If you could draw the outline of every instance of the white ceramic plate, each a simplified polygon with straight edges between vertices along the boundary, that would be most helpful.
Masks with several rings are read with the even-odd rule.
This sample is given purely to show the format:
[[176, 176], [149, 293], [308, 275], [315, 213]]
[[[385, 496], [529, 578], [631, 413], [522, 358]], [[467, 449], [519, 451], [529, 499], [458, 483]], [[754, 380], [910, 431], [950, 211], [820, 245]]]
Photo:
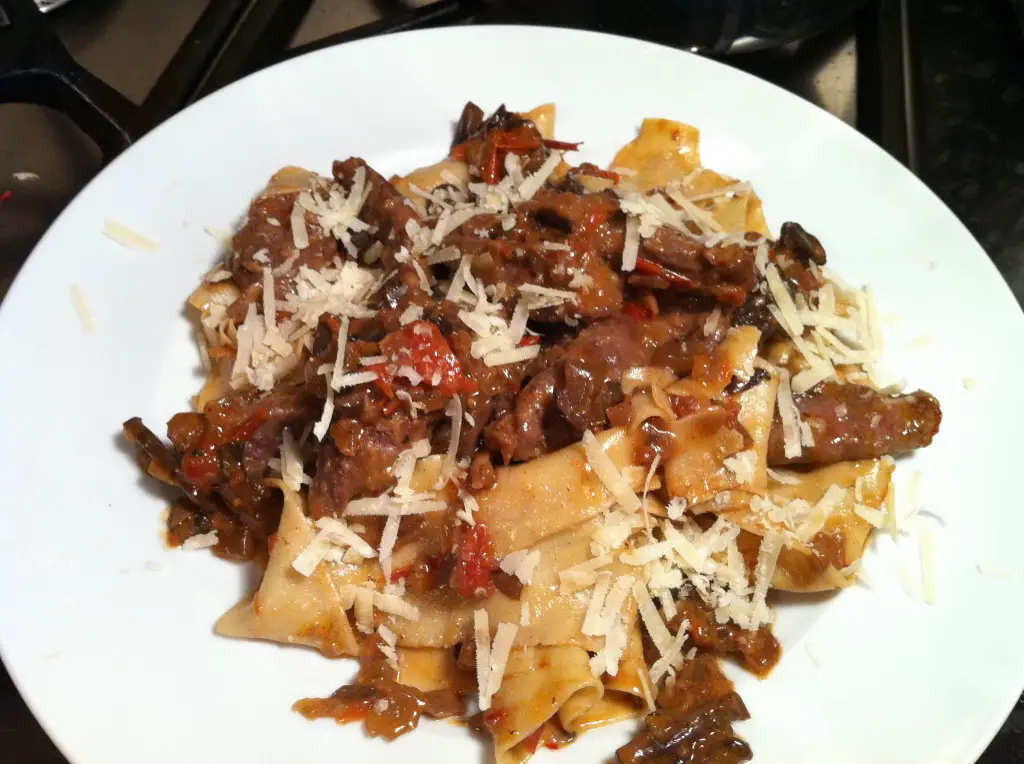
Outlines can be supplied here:
[[[883, 312], [900, 315], [889, 337], [889, 358], [910, 380], [940, 397], [946, 417], [935, 445], [899, 466], [900, 479], [922, 472], [921, 501], [945, 519], [938, 533], [938, 603], [930, 606], [905, 594], [900, 573], [919, 586], [916, 541], [875, 540], [865, 561], [876, 588], [853, 587], [839, 596], [783, 608], [777, 630], [786, 654], [765, 682], [737, 674], [737, 685], [754, 718], [739, 726], [761, 762], [963, 764], [980, 755], [1024, 685], [1024, 610], [1019, 549], [1024, 529], [1016, 486], [1021, 409], [1013, 405], [1024, 366], [1014, 348], [1024, 330], [1021, 311], [986, 255], [952, 214], [917, 180], [867, 139], [802, 100], [730, 68], [670, 49], [614, 37], [546, 29], [484, 27], [392, 35], [316, 53], [257, 74], [214, 95], [166, 123], [113, 163], [64, 211], [24, 268], [0, 311], [0, 494], [5, 498], [0, 535], [0, 640], [4, 661], [37, 717], [75, 764], [250, 761], [325, 764], [371, 755], [381, 761], [479, 761], [480, 747], [463, 728], [430, 722], [392, 745], [367, 740], [359, 727], [306, 722], [288, 708], [297, 697], [329, 693], [351, 675], [351, 662], [326, 660], [311, 651], [221, 639], [211, 633], [215, 619], [255, 583], [243, 569], [201, 553], [168, 552], [160, 542], [160, 513], [166, 502], [141, 475], [119, 439], [120, 422], [137, 414], [156, 427], [187, 406], [200, 381], [199, 363], [182, 303], [220, 248], [203, 227], [231, 228], [272, 171], [288, 163], [329, 171], [331, 160], [359, 154], [385, 175], [435, 160], [448, 146], [453, 121], [468, 98], [490, 109], [502, 101], [517, 109], [557, 101], [559, 137], [586, 141], [582, 158], [606, 162], [646, 116], [672, 117], [701, 127], [705, 165], [755, 183], [773, 228], [793, 218], [821, 237], [834, 268], [850, 282], [872, 284]], [[585, 735], [572, 748], [540, 759], [576, 762], [605, 760], [629, 733], [628, 724]], [[114, 218], [160, 243], [156, 254], [128, 251], [100, 234], [105, 218]], [[96, 331], [85, 335], [68, 296], [71, 285], [79, 286], [95, 316]]]

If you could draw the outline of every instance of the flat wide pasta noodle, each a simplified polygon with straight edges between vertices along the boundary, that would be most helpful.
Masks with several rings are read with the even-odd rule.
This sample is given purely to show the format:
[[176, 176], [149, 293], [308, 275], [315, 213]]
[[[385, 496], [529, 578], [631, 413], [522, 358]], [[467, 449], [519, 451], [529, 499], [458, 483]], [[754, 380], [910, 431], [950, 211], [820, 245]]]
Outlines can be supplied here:
[[358, 645], [347, 614], [341, 607], [339, 585], [346, 583], [360, 585], [373, 578], [369, 569], [352, 566], [340, 566], [329, 575], [327, 566], [322, 565], [306, 578], [292, 568], [292, 561], [315, 537], [315, 528], [304, 515], [304, 500], [300, 495], [284, 487], [284, 507], [274, 546], [261, 585], [254, 594], [244, 599], [220, 618], [215, 627], [217, 633], [225, 636], [260, 639], [314, 647], [329, 656], [358, 656]]
[[744, 428], [751, 439], [749, 447], [756, 456], [753, 480], [744, 487], [754, 492], [764, 492], [768, 485], [767, 462], [768, 444], [776, 402], [779, 379], [778, 374], [772, 373], [770, 377], [761, 383], [739, 394], [740, 411], [738, 417], [739, 422]]
[[277, 194], [292, 193], [307, 190], [321, 184], [323, 180], [318, 174], [305, 168], [296, 166], [285, 166], [276, 172], [270, 179], [266, 187], [258, 196], [264, 197]]
[[[735, 402], [739, 405], [738, 428], [730, 427], [731, 413], [721, 408], [686, 416], [671, 422], [670, 426], [676, 438], [675, 450], [664, 464], [665, 485], [669, 496], [684, 498], [689, 505], [701, 503], [722, 492], [739, 489], [762, 493], [767, 485], [767, 450], [779, 378], [773, 376], [738, 395]], [[728, 368], [742, 369], [752, 362], [757, 349], [760, 332], [752, 327], [743, 327], [731, 331], [713, 357], [713, 362], [726, 363]], [[744, 450], [753, 451], [753, 474], [750, 480], [741, 483], [736, 472], [725, 465], [725, 460]], [[686, 379], [668, 387], [669, 392], [685, 392], [690, 389], [699, 391], [696, 382]]]
[[[734, 234], [751, 231], [770, 236], [763, 214], [761, 201], [753, 190], [749, 189], [723, 196], [717, 196], [702, 205], [710, 204], [709, 210], [713, 218], [727, 233]], [[698, 173], [694, 173], [687, 177], [683, 187], [688, 197], [699, 197], [729, 188], [735, 188], [738, 180], [704, 168]]]
[[604, 692], [601, 698], [592, 702], [584, 695], [574, 695], [563, 704], [558, 713], [559, 722], [566, 731], [577, 734], [606, 725], [643, 716], [646, 712], [646, 701], [643, 689], [645, 681], [647, 688], [651, 686], [647, 666], [643, 658], [642, 638], [639, 623], [634, 623], [627, 646], [620, 660], [615, 676], [603, 675]]
[[510, 658], [500, 689], [493, 697], [488, 717], [488, 725], [493, 737], [495, 756], [498, 764], [520, 764], [532, 754], [520, 744], [547, 721], [558, 714], [566, 702], [581, 710], [599, 701], [604, 693], [604, 685], [591, 672], [588, 652], [582, 648], [569, 646], [538, 647], [514, 661]]
[[[476, 496], [480, 507], [475, 517], [486, 525], [498, 556], [532, 546], [540, 540], [599, 515], [613, 504], [613, 499], [589, 464], [582, 445], [576, 444], [525, 463], [499, 468], [495, 487]], [[620, 470], [632, 463], [637, 438], [619, 427], [600, 433], [596, 436], [610, 458]]]
[[[691, 125], [660, 118], [650, 118], [643, 121], [638, 136], [619, 151], [610, 166], [635, 172], [623, 177], [622, 185], [642, 192], [663, 187], [674, 182], [680, 182], [687, 197], [699, 197], [738, 184], [737, 180], [701, 167], [699, 130]], [[727, 234], [740, 234], [751, 231], [770, 236], [763, 213], [762, 202], [753, 190], [748, 189], [697, 203], [708, 210], [715, 221]]]
[[[501, 622], [519, 624], [515, 645], [520, 646], [576, 645], [595, 650], [604, 643], [602, 639], [582, 635], [581, 630], [589, 599], [587, 590], [562, 591], [558, 573], [591, 558], [590, 543], [598, 523], [595, 519], [545, 539], [530, 548], [540, 553], [540, 560], [531, 577], [531, 583], [523, 588], [520, 600], [513, 600], [498, 592], [483, 601], [466, 601], [447, 589], [420, 595], [409, 591], [403, 599], [420, 610], [419, 618], [411, 621], [392, 616], [387, 622], [398, 638], [399, 645], [447, 647], [472, 637], [474, 609], [485, 609], [493, 629]], [[635, 603], [630, 599], [623, 609], [623, 622], [628, 625], [635, 621]], [[629, 567], [617, 561], [606, 568], [614, 577], [632, 572]], [[519, 625], [524, 601], [529, 613], [529, 624]]]
[[532, 121], [544, 139], [554, 139], [555, 135], [556, 105], [552, 103], [545, 103], [525, 112], [519, 113], [524, 117]]
[[446, 176], [453, 176], [464, 184], [469, 182], [469, 165], [464, 161], [449, 159], [444, 159], [436, 163], [419, 168], [404, 176], [394, 176], [389, 180], [399, 192], [414, 204], [422, 215], [426, 215], [426, 201], [421, 195], [414, 192], [413, 187], [428, 194], [438, 187], [450, 183]]
[[[426, 202], [423, 197], [412, 190], [413, 185], [422, 192], [431, 193], [435, 188], [452, 182], [444, 176], [449, 175], [456, 177], [463, 185], [469, 182], [469, 168], [467, 162], [446, 158], [438, 162], [418, 168], [403, 176], [393, 176], [390, 181], [400, 193], [416, 205], [421, 214], [426, 214]], [[552, 139], [554, 135], [556, 108], [553, 103], [545, 103], [520, 115], [534, 122], [543, 139]]]
[[690, 504], [704, 501], [716, 494], [739, 487], [735, 474], [723, 465], [725, 459], [741, 451], [744, 445], [743, 434], [730, 426], [731, 416], [724, 408], [687, 416], [670, 423], [670, 428], [675, 437], [673, 455], [664, 464], [665, 483], [670, 496], [674, 498], [684, 498]]
[[475, 676], [457, 666], [456, 657], [451, 649], [414, 648], [398, 647], [397, 651], [399, 669], [397, 679], [399, 683], [410, 686], [425, 692], [440, 690], [453, 690], [462, 694], [472, 694], [475, 690]]
[[[292, 562], [314, 537], [317, 529], [305, 516], [305, 497], [281, 485], [286, 498], [280, 526], [260, 588], [221, 617], [216, 626], [218, 634], [311, 646], [330, 656], [359, 654], [350, 614], [342, 608], [341, 590], [348, 585], [383, 584], [383, 576], [377, 560], [366, 560], [358, 565], [323, 563], [307, 578], [292, 569]], [[515, 644], [521, 646], [544, 645], [577, 645], [595, 650], [604, 640], [582, 635], [580, 631], [589, 600], [586, 591], [561, 591], [558, 573], [591, 558], [590, 545], [598, 520], [591, 520], [551, 536], [531, 547], [540, 553], [540, 561], [519, 600], [511, 600], [498, 591], [484, 601], [466, 601], [446, 587], [422, 595], [409, 590], [402, 600], [418, 609], [419, 617], [413, 620], [382, 613], [383, 622], [396, 634], [399, 646], [417, 648], [449, 648], [472, 637], [474, 609], [486, 609], [491, 623], [520, 623], [523, 601], [529, 610], [530, 623], [519, 628]], [[412, 485], [416, 487], [436, 473], [437, 460], [422, 460]], [[623, 623], [630, 627], [635, 620], [635, 604], [631, 599], [623, 608]], [[615, 577], [632, 571], [618, 560], [606, 569]]]
[[[861, 504], [872, 509], [880, 508], [887, 493], [894, 465], [890, 459], [877, 459], [833, 464], [804, 473], [792, 473], [800, 479], [799, 485], [785, 485], [771, 481], [765, 496], [776, 505], [783, 506], [794, 499], [803, 499], [812, 504], [820, 500], [832, 485], [842, 488], [845, 494], [830, 513], [820, 531], [805, 546], [789, 545], [782, 548], [771, 584], [774, 589], [796, 592], [818, 592], [842, 588], [853, 582], [850, 573], [843, 571], [861, 558], [869, 541], [873, 526], [854, 512], [855, 486], [859, 477], [861, 488]], [[736, 505], [718, 513], [744, 530], [737, 542], [748, 557], [754, 557], [766, 524], [771, 525], [763, 516], [755, 514], [749, 507], [750, 497], [735, 497]]]
[[635, 173], [626, 178], [629, 184], [641, 192], [657, 188], [662, 188], [674, 181], [681, 180], [701, 167], [699, 144], [699, 130], [690, 125], [662, 118], [645, 118], [642, 123], [637, 137], [619, 150], [611, 164], [612, 169], [619, 168], [631, 170]]

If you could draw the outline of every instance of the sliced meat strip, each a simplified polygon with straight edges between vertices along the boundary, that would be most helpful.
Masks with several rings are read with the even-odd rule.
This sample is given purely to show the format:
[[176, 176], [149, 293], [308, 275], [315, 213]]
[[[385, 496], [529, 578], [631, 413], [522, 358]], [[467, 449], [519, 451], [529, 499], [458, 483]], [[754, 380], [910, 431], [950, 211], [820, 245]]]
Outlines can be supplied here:
[[650, 358], [650, 351], [644, 345], [638, 330], [638, 323], [628, 318], [604, 320], [586, 328], [566, 348], [561, 382], [557, 391], [557, 406], [563, 417], [579, 432], [603, 426], [607, 420], [607, 410], [621, 401], [623, 396], [620, 383], [623, 372], [630, 367], [646, 365]]
[[516, 447], [513, 459], [517, 461], [526, 461], [547, 452], [548, 448], [545, 437], [545, 419], [555, 400], [561, 379], [558, 369], [549, 368], [532, 378], [517, 398], [513, 415], [516, 438]]
[[940, 426], [942, 415], [938, 400], [928, 392], [920, 391], [905, 395], [889, 396], [859, 385], [826, 383], [795, 399], [801, 418], [810, 425], [814, 436], [814, 446], [802, 449], [800, 457], [789, 459], [784, 455], [784, 438], [780, 421], [776, 416], [771, 433], [768, 458], [770, 464], [804, 463], [811, 464], [827, 464], [842, 461], [873, 458], [904, 453], [929, 445]]
[[571, 318], [597, 319], [613, 315], [621, 309], [623, 302], [623, 279], [613, 265], [622, 248], [624, 221], [614, 197], [604, 194], [578, 195], [547, 188], [539, 190], [534, 199], [519, 206], [513, 227], [505, 231], [498, 216], [476, 216], [447, 237], [445, 243], [472, 257], [472, 273], [487, 285], [504, 284], [511, 292], [526, 283], [575, 292], [577, 299], [556, 307], [537, 310], [533, 317], [541, 322], [553, 322]]
[[348, 430], [348, 424], [354, 425], [351, 429], [358, 432], [358, 441], [347, 443], [351, 448], [351, 454], [343, 454], [333, 442], [327, 442], [322, 447], [317, 461], [316, 472], [311, 482], [309, 493], [309, 515], [315, 519], [325, 516], [340, 517], [348, 502], [355, 498], [382, 493], [395, 483], [389, 471], [400, 449], [386, 433], [367, 428], [363, 428], [351, 420], [339, 420], [332, 428], [332, 435], [336, 435], [339, 429]]
[[[330, 264], [339, 251], [337, 243], [331, 234], [325, 235], [312, 214], [306, 212], [306, 223], [309, 245], [300, 252], [294, 245], [291, 223], [291, 215], [298, 194], [293, 192], [263, 195], [251, 203], [247, 220], [232, 240], [231, 269], [237, 282], [244, 290], [251, 286], [257, 286], [256, 298], [262, 293], [263, 268], [276, 268], [298, 254], [292, 269], [304, 265], [318, 271]], [[291, 282], [283, 277], [275, 277], [275, 291], [280, 298], [290, 289]]]
[[707, 332], [705, 326], [711, 314], [706, 311], [679, 311], [666, 314], [644, 322], [641, 327], [645, 346], [652, 348], [650, 363], [655, 366], [666, 367], [679, 376], [686, 376], [692, 372], [695, 359], [700, 356], [709, 354], [720, 344], [727, 334], [730, 322], [723, 314]]
[[[636, 272], [663, 282], [662, 288], [671, 288], [696, 294], [706, 294], [728, 304], [737, 306], [743, 304], [756, 282], [753, 248], [736, 244], [708, 247], [698, 240], [673, 229], [663, 227], [656, 230], [653, 236], [641, 240]], [[657, 286], [648, 280], [646, 286]]]
[[359, 215], [362, 220], [376, 229], [372, 234], [365, 233], [353, 235], [353, 240], [361, 250], [374, 241], [379, 241], [384, 247], [381, 258], [387, 269], [398, 267], [394, 255], [402, 247], [409, 249], [408, 221], [419, 221], [419, 216], [416, 210], [395, 187], [360, 158], [353, 157], [342, 161], [336, 161], [333, 165], [333, 176], [347, 192], [351, 187], [356, 172], [360, 167], [365, 169], [367, 183], [372, 187]]

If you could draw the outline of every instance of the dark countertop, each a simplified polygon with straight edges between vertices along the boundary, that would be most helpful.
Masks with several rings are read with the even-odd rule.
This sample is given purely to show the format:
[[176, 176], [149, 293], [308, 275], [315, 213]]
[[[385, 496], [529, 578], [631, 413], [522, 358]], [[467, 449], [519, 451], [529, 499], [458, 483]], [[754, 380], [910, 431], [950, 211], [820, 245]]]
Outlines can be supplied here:
[[952, 208], [982, 244], [1012, 288], [1019, 301], [1024, 301], [1024, 113], [1024, 36], [1012, 3], [1001, 0], [966, 0], [941, 2], [921, 0], [917, 14], [918, 48], [920, 64], [918, 98], [922, 114], [919, 129], [923, 180]]
[[[1024, 304], [1024, 32], [1024, 2], [1003, 0], [915, 0], [912, 27], [919, 63], [917, 97], [920, 117], [918, 127], [921, 177], [971, 230], [1009, 283], [1019, 303]], [[983, 764], [1024, 764], [1024, 697], [979, 762]]]
[[[918, 151], [921, 177], [961, 218], [991, 256], [1020, 301], [1024, 301], [1024, 40], [1012, 0], [907, 0], [912, 13], [911, 36], [917, 56]], [[34, 107], [2, 106], [0, 112], [0, 193], [10, 187], [13, 196], [0, 209], [0, 296], [43, 229], [101, 165], [98, 152], [72, 124]], [[77, 59], [133, 99], [140, 100], [206, 4], [205, 0], [141, 1], [91, 0], [72, 4], [54, 16], [54, 22]], [[4, 671], [0, 675], [0, 759], [29, 764], [65, 764], [64, 760], [29, 713]], [[312, 12], [306, 27], [335, 32], [376, 17], [372, 2], [329, 3], [321, 0]], [[1024, 705], [1021, 701], [981, 760], [981, 764], [1024, 764]], [[41, 181], [16, 184], [9, 176], [14, 170], [39, 172]]]

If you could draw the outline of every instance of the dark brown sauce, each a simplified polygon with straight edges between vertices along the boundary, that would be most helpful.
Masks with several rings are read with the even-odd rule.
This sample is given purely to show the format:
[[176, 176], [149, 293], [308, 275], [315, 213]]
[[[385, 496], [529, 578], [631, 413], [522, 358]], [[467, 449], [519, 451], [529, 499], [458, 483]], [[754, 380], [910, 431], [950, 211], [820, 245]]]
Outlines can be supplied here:
[[734, 734], [732, 723], [749, 718], [749, 713], [738, 695], [730, 688], [725, 694], [693, 707], [662, 708], [646, 717], [646, 727], [628, 743], [617, 750], [616, 755], [620, 764], [739, 764], [753, 758], [748, 744]]
[[465, 701], [452, 690], [423, 691], [397, 682], [395, 673], [382, 657], [363, 657], [361, 661], [361, 668], [354, 683], [343, 686], [326, 698], [308, 698], [297, 701], [292, 708], [308, 719], [330, 718], [341, 724], [362, 720], [368, 735], [392, 740], [415, 729], [422, 715], [437, 719], [461, 716], [465, 715]]
[[682, 618], [689, 621], [689, 639], [698, 649], [720, 656], [736, 655], [745, 668], [761, 677], [766, 676], [781, 658], [781, 648], [768, 625], [753, 631], [743, 629], [733, 623], [719, 624], [714, 613], [701, 599], [689, 598], [679, 602], [679, 612], [671, 628], [675, 629]]
[[675, 436], [666, 420], [661, 417], [651, 417], [643, 422], [640, 427], [640, 431], [643, 437], [638, 444], [636, 458], [643, 464], [651, 464], [658, 455], [664, 460], [670, 456], [675, 447]]

